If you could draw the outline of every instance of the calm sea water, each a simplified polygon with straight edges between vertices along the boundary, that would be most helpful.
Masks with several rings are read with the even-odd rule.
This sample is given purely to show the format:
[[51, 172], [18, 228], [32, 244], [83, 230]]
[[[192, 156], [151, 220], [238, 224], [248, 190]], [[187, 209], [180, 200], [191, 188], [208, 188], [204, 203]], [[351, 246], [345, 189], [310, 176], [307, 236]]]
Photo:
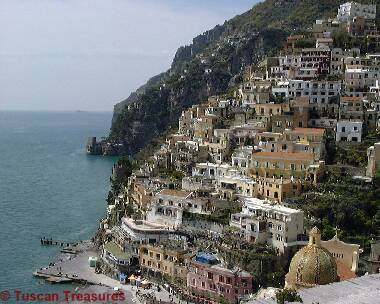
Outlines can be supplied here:
[[67, 240], [89, 239], [95, 233], [99, 220], [105, 213], [106, 206], [105, 198], [109, 188], [109, 179], [112, 165], [117, 159], [91, 156], [85, 156], [84, 145], [89, 135], [103, 136], [107, 134], [111, 121], [112, 113], [100, 113], [0, 112], [0, 265], [0, 291], [17, 289], [27, 292], [51, 292], [56, 288], [61, 289], [65, 287], [46, 284], [32, 277], [32, 272], [39, 267], [46, 265], [56, 257], [59, 251], [59, 247], [45, 247], [40, 245], [40, 236], [47, 236]]

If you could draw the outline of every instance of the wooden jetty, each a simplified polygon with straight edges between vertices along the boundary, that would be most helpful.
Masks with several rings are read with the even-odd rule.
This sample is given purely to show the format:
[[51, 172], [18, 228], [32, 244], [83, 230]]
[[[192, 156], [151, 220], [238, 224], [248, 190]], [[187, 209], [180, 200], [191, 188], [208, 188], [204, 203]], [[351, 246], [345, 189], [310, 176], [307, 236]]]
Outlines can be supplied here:
[[33, 272], [33, 276], [43, 279], [44, 279], [48, 282], [53, 284], [56, 283], [69, 283], [75, 281], [73, 278], [68, 278], [70, 277], [56, 275], [43, 273], [38, 271], [34, 271], [36, 272]]
[[72, 277], [55, 274], [51, 274], [45, 273], [39, 271], [35, 271], [32, 275], [38, 278], [43, 279], [48, 282], [53, 284], [66, 283], [73, 283], [73, 282], [84, 285], [98, 285], [98, 283], [87, 280], [77, 276], [70, 276]]
[[76, 254], [80, 252], [80, 251], [75, 250], [71, 248], [65, 248], [60, 250], [61, 253]]
[[64, 247], [64, 246], [66, 247], [71, 246], [75, 246], [82, 242], [83, 241], [71, 241], [61, 240], [57, 240], [50, 238], [42, 237], [44, 238], [40, 238], [40, 241], [41, 245], [54, 245]]

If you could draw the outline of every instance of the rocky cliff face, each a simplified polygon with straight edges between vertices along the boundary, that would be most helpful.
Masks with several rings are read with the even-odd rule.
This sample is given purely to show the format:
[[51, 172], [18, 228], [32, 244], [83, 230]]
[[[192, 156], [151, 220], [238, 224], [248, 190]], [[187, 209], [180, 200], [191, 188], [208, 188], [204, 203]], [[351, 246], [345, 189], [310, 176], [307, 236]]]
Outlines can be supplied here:
[[193, 44], [179, 48], [168, 71], [154, 77], [123, 101], [115, 106], [110, 136], [110, 140], [123, 143], [127, 154], [134, 154], [150, 141], [164, 131], [176, 125], [182, 110], [207, 99], [208, 96], [224, 93], [239, 80], [246, 66], [256, 63], [270, 52], [282, 46], [288, 34], [299, 32], [311, 26], [315, 19], [333, 15], [339, 4], [345, 1], [327, 0], [314, 1], [308, 0], [267, 0], [257, 5], [247, 12], [232, 19], [193, 39]]

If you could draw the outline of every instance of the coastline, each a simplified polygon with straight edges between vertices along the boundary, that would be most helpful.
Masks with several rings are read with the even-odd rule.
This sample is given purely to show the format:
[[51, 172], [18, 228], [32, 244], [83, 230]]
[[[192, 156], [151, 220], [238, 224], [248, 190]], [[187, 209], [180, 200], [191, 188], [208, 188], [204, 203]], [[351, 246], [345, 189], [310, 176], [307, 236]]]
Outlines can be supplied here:
[[[85, 301], [77, 298], [84, 296], [94, 296], [101, 297], [109, 295], [122, 294], [121, 300], [112, 300], [112, 303], [142, 304], [143, 303], [159, 303], [163, 304], [172, 303], [172, 298], [175, 303], [183, 304], [188, 303], [176, 297], [171, 289], [164, 285], [160, 286], [157, 285], [148, 290], [129, 284], [122, 284], [118, 281], [102, 273], [96, 273], [94, 268], [89, 266], [88, 258], [94, 256], [100, 259], [100, 254], [92, 240], [85, 240], [70, 249], [75, 249], [76, 253], [71, 254], [67, 253], [62, 253], [57, 256], [56, 261], [48, 266], [36, 270], [33, 274], [37, 279], [42, 279], [46, 280], [52, 284], [70, 284], [70, 287], [66, 289], [63, 293], [58, 295], [62, 300], [67, 292], [71, 297], [70, 303], [82, 303]], [[102, 300], [91, 300], [92, 303], [106, 303]], [[60, 301], [57, 303], [67, 303], [66, 298], [65, 301]], [[49, 277], [54, 279], [49, 281]], [[65, 280], [70, 278], [72, 281]]]
[[[47, 281], [52, 284], [70, 284], [70, 288], [66, 288], [73, 293], [82, 294], [112, 294], [118, 291], [124, 292], [126, 301], [113, 301], [113, 303], [140, 303], [134, 294], [132, 286], [128, 285], [122, 285], [117, 281], [101, 273], [96, 273], [94, 268], [89, 266], [88, 258], [95, 256], [99, 259], [100, 258], [100, 254], [92, 240], [86, 240], [75, 246], [65, 247], [63, 250], [70, 248], [74, 253], [60, 253], [56, 258], [54, 262], [33, 272], [33, 276], [38, 279]], [[83, 301], [70, 301], [70, 303], [83, 303]], [[91, 301], [97, 303], [102, 303], [102, 301]]]

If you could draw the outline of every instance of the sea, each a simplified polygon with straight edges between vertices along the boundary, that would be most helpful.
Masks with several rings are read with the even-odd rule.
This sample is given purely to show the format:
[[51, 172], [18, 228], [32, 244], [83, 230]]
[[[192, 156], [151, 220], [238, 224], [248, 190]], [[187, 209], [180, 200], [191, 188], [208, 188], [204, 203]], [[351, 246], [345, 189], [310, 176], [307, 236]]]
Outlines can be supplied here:
[[112, 113], [84, 112], [0, 112], [0, 297], [3, 291], [9, 291], [11, 297], [6, 303], [16, 303], [14, 291], [19, 290], [25, 293], [48, 293], [69, 288], [72, 286], [51, 285], [33, 277], [32, 272], [54, 261], [58, 255], [60, 248], [55, 246], [41, 246], [40, 238], [44, 236], [62, 240], [86, 240], [94, 235], [101, 219], [106, 213], [106, 197], [110, 187], [109, 177], [116, 158], [85, 155], [85, 145], [88, 136], [107, 136], [111, 123]]

